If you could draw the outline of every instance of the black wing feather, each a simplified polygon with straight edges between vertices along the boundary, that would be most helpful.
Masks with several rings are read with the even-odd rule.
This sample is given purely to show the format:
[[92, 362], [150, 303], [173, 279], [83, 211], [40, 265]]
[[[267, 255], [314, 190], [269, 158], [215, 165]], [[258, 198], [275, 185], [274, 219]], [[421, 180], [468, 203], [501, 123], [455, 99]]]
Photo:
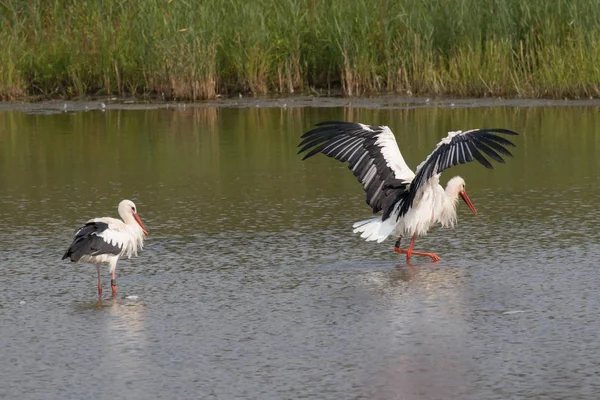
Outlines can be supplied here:
[[485, 155], [498, 162], [504, 163], [502, 156], [513, 156], [504, 146], [516, 146], [511, 142], [497, 134], [519, 135], [515, 132], [507, 129], [477, 129], [459, 133], [448, 140], [444, 139], [419, 168], [410, 186], [406, 201], [401, 202], [398, 217], [404, 215], [410, 208], [420, 188], [435, 175], [452, 166], [475, 160], [487, 168], [492, 169], [492, 164], [486, 159]]
[[467, 145], [473, 157], [473, 159], [477, 161], [485, 167], [489, 169], [493, 169], [493, 167], [485, 157], [483, 157], [475, 144], [471, 142], [467, 142]]
[[500, 163], [504, 163], [504, 161], [501, 156], [497, 153], [491, 148], [483, 141], [477, 139], [476, 143], [476, 147], [479, 149], [488, 156], [494, 160]]
[[488, 168], [494, 168], [485, 156], [497, 162], [504, 163], [503, 156], [513, 156], [506, 147], [515, 147], [513, 143], [498, 134], [519, 135], [515, 132], [507, 129], [479, 129], [461, 132], [449, 139], [443, 140], [420, 167], [412, 180], [396, 179], [395, 171], [388, 164], [382, 153], [382, 148], [376, 144], [380, 135], [385, 134], [386, 127], [370, 126], [349, 122], [328, 121], [317, 124], [316, 128], [305, 133], [302, 137], [299, 153], [308, 152], [304, 155], [303, 160], [320, 153], [344, 162], [348, 162], [348, 166], [361, 183], [366, 193], [366, 200], [375, 213], [383, 210], [382, 220], [386, 220], [394, 210], [399, 210], [398, 218], [406, 214], [413, 203], [418, 191], [432, 177], [455, 165], [476, 161]]
[[503, 155], [508, 156], [512, 156], [512, 153], [509, 151], [504, 147], [497, 142], [493, 140], [488, 139], [484, 137], [480, 137], [480, 141]]
[[91, 255], [112, 254], [117, 255], [121, 253], [121, 248], [106, 242], [99, 234], [108, 229], [108, 224], [103, 222], [88, 222], [76, 232], [75, 237], [73, 241], [65, 253], [62, 258], [63, 260], [69, 258], [73, 262], [79, 261], [80, 258], [84, 255]]
[[362, 184], [366, 194], [366, 201], [372, 208], [374, 213], [384, 210], [384, 220], [388, 217], [394, 206], [407, 192], [410, 181], [396, 179], [395, 171], [388, 164], [376, 142], [382, 134], [388, 134], [387, 127], [367, 126], [351, 122], [328, 121], [319, 123], [317, 127], [302, 135], [302, 140], [299, 145], [300, 149], [298, 153], [307, 152], [302, 159], [305, 160], [317, 154], [322, 153], [343, 162], [348, 162], [348, 167]]

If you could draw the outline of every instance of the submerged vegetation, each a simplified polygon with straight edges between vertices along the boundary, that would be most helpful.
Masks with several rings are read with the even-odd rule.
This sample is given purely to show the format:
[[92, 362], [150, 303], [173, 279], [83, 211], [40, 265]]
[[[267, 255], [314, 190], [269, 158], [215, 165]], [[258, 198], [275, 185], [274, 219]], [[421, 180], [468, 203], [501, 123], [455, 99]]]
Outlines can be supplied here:
[[11, 99], [32, 96], [133, 95], [185, 100], [211, 99], [218, 95], [282, 93], [340, 90], [346, 96], [366, 95], [381, 92], [463, 96], [600, 97], [600, 0], [433, 0], [197, 0], [2, 0], [0, 4], [0, 98]]

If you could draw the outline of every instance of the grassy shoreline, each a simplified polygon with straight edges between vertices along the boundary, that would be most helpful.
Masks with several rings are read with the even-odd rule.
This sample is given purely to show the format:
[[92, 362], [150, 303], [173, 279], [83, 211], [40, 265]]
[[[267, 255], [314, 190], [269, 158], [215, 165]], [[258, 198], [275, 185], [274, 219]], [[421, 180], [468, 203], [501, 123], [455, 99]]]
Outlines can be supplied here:
[[26, 98], [75, 98], [87, 95], [114, 95], [189, 101], [236, 95], [292, 94], [336, 90], [347, 96], [360, 96], [385, 93], [463, 97], [503, 96], [519, 97], [578, 98], [600, 97], [600, 0], [567, 1], [463, 0], [414, 1], [410, 0], [202, 0], [120, 0], [109, 2], [86, 0], [6, 0], [0, 3], [0, 98], [8, 100]]

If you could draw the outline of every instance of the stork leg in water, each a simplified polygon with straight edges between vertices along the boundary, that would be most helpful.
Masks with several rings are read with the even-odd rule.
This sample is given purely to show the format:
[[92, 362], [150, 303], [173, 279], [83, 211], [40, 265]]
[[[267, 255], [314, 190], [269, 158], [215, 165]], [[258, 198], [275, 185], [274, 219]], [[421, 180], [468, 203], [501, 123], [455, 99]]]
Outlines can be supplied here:
[[[111, 283], [111, 287], [113, 296], [116, 296], [117, 292], [116, 281], [116, 270], [112, 271]], [[98, 295], [101, 296], [102, 294], [102, 284], [100, 266], [98, 263], [96, 266], [97, 267], [98, 281]]]
[[439, 261], [442, 259], [434, 253], [418, 252], [412, 250], [417, 237], [415, 233], [412, 237], [410, 245], [407, 251], [399, 247], [402, 237], [401, 235], [397, 240], [394, 249], [394, 251], [398, 253], [407, 255], [407, 263], [409, 262], [412, 255], [428, 256], [435, 262]]
[[102, 294], [102, 287], [101, 278], [100, 265], [98, 264], [95, 266], [97, 267], [98, 283], [98, 295], [101, 296]]
[[117, 292], [116, 279], [116, 270], [113, 270], [112, 273], [111, 285], [112, 291], [113, 296], [115, 296]]

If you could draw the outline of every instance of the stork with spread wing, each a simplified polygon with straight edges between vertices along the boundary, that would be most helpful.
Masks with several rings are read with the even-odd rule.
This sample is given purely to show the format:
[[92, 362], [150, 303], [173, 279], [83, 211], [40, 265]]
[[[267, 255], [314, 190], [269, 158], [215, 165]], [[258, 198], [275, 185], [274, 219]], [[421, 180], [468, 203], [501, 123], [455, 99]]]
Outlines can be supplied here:
[[[466, 193], [464, 179], [458, 176], [449, 180], [445, 189], [439, 183], [439, 177], [446, 168], [475, 160], [488, 168], [494, 168], [484, 155], [500, 163], [504, 163], [502, 156], [512, 156], [506, 147], [515, 145], [498, 134], [519, 135], [509, 129], [477, 129], [449, 132], [447, 137], [441, 140], [434, 151], [418, 166], [415, 173], [409, 168], [402, 156], [393, 133], [387, 126], [373, 126], [349, 122], [321, 122], [316, 128], [303, 134], [299, 153], [305, 153], [303, 160], [320, 153], [347, 163], [366, 191], [366, 201], [376, 214], [381, 211], [383, 215], [357, 222], [353, 226], [355, 233], [361, 233], [361, 237], [369, 241], [381, 242], [391, 235], [398, 236], [394, 251], [406, 255], [408, 263], [412, 255], [428, 256], [434, 261], [441, 260], [436, 254], [412, 251], [417, 236], [425, 235], [432, 226], [438, 223], [445, 227], [456, 224], [456, 210], [459, 195], [471, 210], [476, 215], [476, 209]], [[401, 236], [412, 236], [408, 250], [400, 249]]]

